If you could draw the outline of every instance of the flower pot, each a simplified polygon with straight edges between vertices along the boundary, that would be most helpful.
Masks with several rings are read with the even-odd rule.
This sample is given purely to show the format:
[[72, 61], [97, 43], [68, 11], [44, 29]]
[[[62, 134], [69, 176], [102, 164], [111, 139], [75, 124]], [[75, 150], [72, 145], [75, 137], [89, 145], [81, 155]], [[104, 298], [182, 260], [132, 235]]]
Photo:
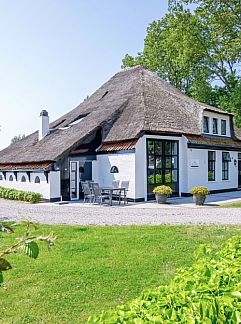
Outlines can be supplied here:
[[168, 195], [167, 197], [167, 195], [163, 195], [157, 194], [155, 195], [157, 203], [160, 204], [165, 204], [167, 200]]
[[197, 195], [193, 195], [193, 201], [194, 201], [196, 205], [204, 205], [205, 199], [206, 199], [206, 195], [196, 194]]

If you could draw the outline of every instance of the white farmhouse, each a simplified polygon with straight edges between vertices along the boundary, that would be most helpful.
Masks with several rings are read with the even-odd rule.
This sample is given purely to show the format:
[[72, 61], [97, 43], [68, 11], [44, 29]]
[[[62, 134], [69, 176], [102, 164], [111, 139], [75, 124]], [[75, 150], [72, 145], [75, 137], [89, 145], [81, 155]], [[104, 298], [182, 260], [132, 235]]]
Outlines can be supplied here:
[[19, 142], [6, 148], [0, 152], [0, 186], [8, 187], [42, 193], [44, 198], [51, 201], [62, 199], [76, 200], [81, 197], [80, 180], [94, 180], [102, 186], [110, 186], [113, 180], [130, 180], [128, 198], [136, 202], [153, 198], [153, 188], [163, 183], [172, 187], [174, 195], [188, 195], [192, 187], [200, 185], [208, 187], [213, 192], [237, 190], [241, 185], [241, 131], [234, 126], [232, 114], [198, 102], [184, 94], [143, 67], [139, 66], [117, 73], [91, 96], [74, 109], [50, 124], [47, 111], [43, 110], [40, 115], [40, 129]]

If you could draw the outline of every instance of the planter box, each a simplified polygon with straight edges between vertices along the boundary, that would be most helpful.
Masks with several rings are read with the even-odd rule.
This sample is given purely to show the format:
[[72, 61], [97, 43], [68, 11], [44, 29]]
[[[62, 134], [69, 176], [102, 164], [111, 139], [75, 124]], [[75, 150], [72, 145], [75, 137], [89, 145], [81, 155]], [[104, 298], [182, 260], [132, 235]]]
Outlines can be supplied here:
[[157, 203], [160, 204], [165, 204], [167, 200], [168, 196], [166, 195], [161, 195], [157, 194], [155, 195]]
[[204, 205], [205, 199], [206, 199], [206, 195], [193, 195], [193, 200], [196, 205]]

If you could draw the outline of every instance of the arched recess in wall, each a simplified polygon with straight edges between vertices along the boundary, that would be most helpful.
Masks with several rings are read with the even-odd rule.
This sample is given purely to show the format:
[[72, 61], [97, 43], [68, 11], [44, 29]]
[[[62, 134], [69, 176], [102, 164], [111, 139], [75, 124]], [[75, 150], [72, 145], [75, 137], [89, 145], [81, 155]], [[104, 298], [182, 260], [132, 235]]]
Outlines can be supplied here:
[[40, 183], [40, 179], [39, 176], [36, 176], [34, 182], [36, 183]]
[[9, 177], [9, 181], [13, 181], [13, 176], [11, 174]]
[[26, 177], [23, 175], [21, 178], [21, 182], [26, 182]]

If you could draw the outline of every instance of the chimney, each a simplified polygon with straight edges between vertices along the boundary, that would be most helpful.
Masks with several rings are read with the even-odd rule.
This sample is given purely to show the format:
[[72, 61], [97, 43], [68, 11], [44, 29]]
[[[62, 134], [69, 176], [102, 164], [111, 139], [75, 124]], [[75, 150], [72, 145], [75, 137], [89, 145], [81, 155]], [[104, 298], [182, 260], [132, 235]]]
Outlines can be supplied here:
[[49, 134], [49, 119], [48, 112], [46, 110], [42, 110], [40, 114], [40, 119], [39, 136], [39, 140], [43, 139], [45, 136]]

